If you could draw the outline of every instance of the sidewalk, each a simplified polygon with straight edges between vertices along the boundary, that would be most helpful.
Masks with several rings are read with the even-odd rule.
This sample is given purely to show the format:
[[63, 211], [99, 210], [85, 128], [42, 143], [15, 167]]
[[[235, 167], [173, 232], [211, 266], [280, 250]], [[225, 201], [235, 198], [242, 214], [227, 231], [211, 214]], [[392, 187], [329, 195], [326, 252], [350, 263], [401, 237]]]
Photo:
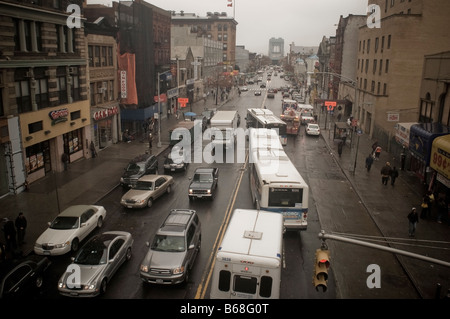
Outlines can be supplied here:
[[[390, 239], [399, 239], [407, 245], [390, 244], [391, 247], [444, 261], [450, 262], [450, 256], [448, 252], [450, 245], [450, 229], [448, 220], [437, 224], [435, 210], [431, 213], [431, 218], [426, 220], [420, 219], [416, 231], [415, 238], [410, 238], [408, 232], [408, 222], [406, 216], [415, 206], [420, 216], [422, 196], [427, 191], [414, 172], [400, 170], [400, 162], [391, 155], [385, 151], [381, 151], [380, 160], [375, 160], [369, 173], [365, 167], [365, 160], [372, 150], [372, 145], [375, 141], [365, 134], [358, 136], [354, 135], [355, 140], [352, 147], [348, 139], [340, 158], [338, 154], [338, 141], [333, 141], [333, 128], [331, 124], [331, 131], [324, 129], [325, 125], [324, 118], [320, 122], [322, 136], [335, 160], [357, 194], [362, 204], [367, 210], [384, 236]], [[436, 265], [408, 257], [400, 256], [399, 258], [405, 266], [405, 270], [416, 279], [422, 296], [427, 299], [434, 299], [435, 285], [439, 282], [442, 286], [441, 299], [450, 287], [450, 269], [440, 265]], [[381, 168], [389, 161], [391, 166], [399, 168], [399, 175], [393, 187], [389, 181], [387, 186], [381, 183]], [[355, 162], [355, 152], [357, 154]]]
[[[104, 196], [118, 186], [121, 175], [128, 162], [136, 156], [148, 152], [148, 143], [146, 139], [142, 141], [138, 138], [130, 143], [120, 142], [98, 151], [98, 156], [94, 158], [84, 158], [69, 164], [69, 171], [51, 173], [30, 185], [28, 190], [16, 195], [11, 194], [0, 197], [0, 220], [6, 217], [14, 221], [19, 213], [23, 211], [28, 223], [25, 238], [25, 242], [20, 248], [24, 255], [33, 251], [34, 242], [48, 226], [48, 222], [52, 221], [59, 213], [71, 205], [96, 203]], [[166, 150], [169, 146], [169, 138], [168, 129], [183, 119], [182, 114], [177, 121], [175, 114], [168, 117], [163, 117], [161, 123], [161, 147], [157, 147], [157, 136], [153, 144], [152, 153], [158, 155]], [[224, 104], [233, 99], [237, 93], [232, 90], [227, 101], [219, 101], [217, 106], [211, 96], [205, 101], [201, 100], [192, 104], [192, 109], [189, 105], [181, 111], [185, 112], [190, 111], [200, 114], [206, 108], [219, 108]], [[1, 232], [0, 242], [4, 242], [4, 236]]]

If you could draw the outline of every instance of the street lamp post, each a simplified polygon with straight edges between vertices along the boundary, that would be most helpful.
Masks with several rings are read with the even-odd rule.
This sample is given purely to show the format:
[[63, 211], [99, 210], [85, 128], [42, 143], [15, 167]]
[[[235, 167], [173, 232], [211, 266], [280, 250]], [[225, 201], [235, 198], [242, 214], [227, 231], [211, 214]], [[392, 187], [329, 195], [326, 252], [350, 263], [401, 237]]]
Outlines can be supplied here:
[[159, 73], [158, 71], [158, 75], [157, 79], [158, 83], [157, 87], [158, 91], [158, 140], [157, 147], [160, 148], [161, 148], [161, 117], [162, 111], [161, 113], [160, 88], [160, 79], [161, 75], [163, 75], [170, 72], [171, 71], [166, 71], [162, 73]]

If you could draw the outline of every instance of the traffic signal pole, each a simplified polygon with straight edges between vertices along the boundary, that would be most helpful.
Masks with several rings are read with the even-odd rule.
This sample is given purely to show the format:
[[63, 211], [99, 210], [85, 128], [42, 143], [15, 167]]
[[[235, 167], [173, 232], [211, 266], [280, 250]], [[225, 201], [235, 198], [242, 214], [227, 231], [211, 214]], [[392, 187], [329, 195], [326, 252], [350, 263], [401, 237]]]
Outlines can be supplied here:
[[324, 241], [327, 239], [340, 241], [348, 243], [367, 247], [381, 250], [418, 259], [447, 267], [450, 267], [450, 263], [445, 261], [440, 260], [402, 250], [384, 246], [353, 239], [342, 236], [334, 235], [325, 233], [323, 230], [319, 233], [318, 237]]

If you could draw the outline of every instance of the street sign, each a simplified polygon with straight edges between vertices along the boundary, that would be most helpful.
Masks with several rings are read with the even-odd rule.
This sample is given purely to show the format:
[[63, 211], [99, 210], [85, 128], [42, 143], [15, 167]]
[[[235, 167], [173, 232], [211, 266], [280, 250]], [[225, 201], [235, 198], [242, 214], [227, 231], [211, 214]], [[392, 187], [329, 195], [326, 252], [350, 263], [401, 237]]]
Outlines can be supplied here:
[[178, 98], [178, 102], [180, 105], [180, 107], [186, 107], [186, 105], [189, 101], [189, 99], [187, 98]]

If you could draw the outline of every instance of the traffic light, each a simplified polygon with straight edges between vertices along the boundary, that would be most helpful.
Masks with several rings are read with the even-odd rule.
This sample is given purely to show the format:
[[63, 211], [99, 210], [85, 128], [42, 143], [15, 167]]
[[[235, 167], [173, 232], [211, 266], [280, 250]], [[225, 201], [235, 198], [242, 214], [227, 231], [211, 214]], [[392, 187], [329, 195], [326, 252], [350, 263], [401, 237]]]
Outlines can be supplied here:
[[315, 271], [313, 281], [315, 287], [317, 291], [321, 288], [324, 293], [327, 289], [328, 269], [330, 265], [330, 255], [329, 250], [317, 249], [315, 256]]

